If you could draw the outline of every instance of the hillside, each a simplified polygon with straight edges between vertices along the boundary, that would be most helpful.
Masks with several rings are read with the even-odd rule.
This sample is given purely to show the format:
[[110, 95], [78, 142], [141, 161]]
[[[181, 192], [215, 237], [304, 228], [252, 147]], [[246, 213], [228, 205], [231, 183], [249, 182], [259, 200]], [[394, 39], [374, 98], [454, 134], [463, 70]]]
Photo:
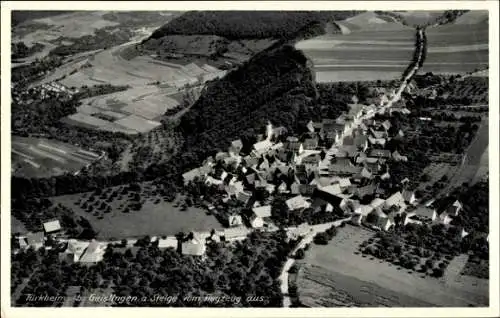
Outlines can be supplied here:
[[376, 12], [365, 12], [352, 17], [346, 19], [337, 23], [352, 32], [359, 31], [391, 31], [405, 29], [409, 29], [410, 27], [403, 25], [400, 20], [396, 16], [387, 14], [381, 11]]
[[207, 156], [227, 147], [232, 140], [240, 138], [251, 143], [252, 139], [266, 124], [269, 120], [276, 126], [282, 125], [289, 129], [296, 129], [300, 112], [306, 112], [311, 99], [315, 97], [315, 88], [306, 57], [300, 52], [289, 46], [283, 46], [278, 48], [258, 54], [247, 63], [220, 80], [209, 85], [206, 90], [187, 114], [182, 117], [179, 128], [185, 136], [186, 141], [181, 162], [197, 164]]
[[239, 39], [272, 38], [289, 38], [294, 36], [300, 30], [307, 26], [318, 23], [323, 24], [330, 21], [337, 20], [342, 20], [354, 15], [355, 11], [311, 11], [307, 12], [297, 11], [208, 11], [203, 12], [195, 11], [191, 11], [186, 13], [160, 28], [153, 33], [151, 38], [156, 39], [169, 35], [191, 35], [195, 34], [202, 35], [215, 35], [234, 40]]
[[455, 22], [453, 23], [457, 24], [461, 24], [468, 25], [473, 24], [488, 23], [488, 11], [484, 10], [472, 10], [474, 11], [469, 11], [456, 18]]

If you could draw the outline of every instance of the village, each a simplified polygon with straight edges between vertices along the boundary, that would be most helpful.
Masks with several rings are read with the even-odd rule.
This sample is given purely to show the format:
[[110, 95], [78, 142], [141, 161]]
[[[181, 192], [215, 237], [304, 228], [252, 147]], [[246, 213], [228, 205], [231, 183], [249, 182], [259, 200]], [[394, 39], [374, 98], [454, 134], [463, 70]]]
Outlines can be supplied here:
[[[242, 154], [243, 142], [235, 139], [227, 150], [205, 160], [202, 166], [185, 172], [182, 176], [186, 189], [196, 185], [211, 189], [211, 195], [201, 196], [195, 200], [226, 227], [221, 231], [192, 232], [188, 234], [147, 238], [162, 248], [172, 247], [185, 255], [204, 257], [207, 242], [244, 240], [252, 230], [275, 231], [281, 227], [272, 220], [274, 196], [286, 197], [286, 215], [298, 214], [307, 209], [313, 214], [329, 215], [326, 221], [318, 220], [312, 224], [304, 223], [285, 228], [290, 239], [310, 238], [318, 232], [345, 222], [379, 231], [389, 231], [397, 224], [449, 224], [460, 212], [463, 205], [457, 200], [445, 206], [433, 207], [433, 200], [422, 202], [408, 185], [410, 180], [403, 180], [395, 192], [389, 192], [379, 184], [390, 177], [390, 161], [406, 161], [407, 157], [397, 151], [391, 152], [384, 147], [391, 138], [404, 138], [404, 132], [391, 130], [391, 122], [373, 119], [377, 114], [408, 113], [408, 109], [398, 105], [389, 109], [399, 96], [393, 93], [391, 97], [381, 96], [379, 106], [358, 104], [355, 95], [348, 112], [335, 119], [324, 119], [320, 122], [310, 121], [307, 125], [307, 132], [302, 136], [289, 135], [284, 127], [274, 127], [268, 122], [265, 135], [261, 135], [248, 154]], [[84, 241], [66, 237], [58, 219], [43, 224], [43, 231], [16, 236], [17, 246], [21, 248], [58, 248], [61, 259], [84, 264], [94, 264], [102, 260], [106, 247], [109, 243], [123, 247], [140, 245], [141, 239], [130, 238], [119, 241]], [[467, 236], [466, 232], [462, 230], [462, 237]]]

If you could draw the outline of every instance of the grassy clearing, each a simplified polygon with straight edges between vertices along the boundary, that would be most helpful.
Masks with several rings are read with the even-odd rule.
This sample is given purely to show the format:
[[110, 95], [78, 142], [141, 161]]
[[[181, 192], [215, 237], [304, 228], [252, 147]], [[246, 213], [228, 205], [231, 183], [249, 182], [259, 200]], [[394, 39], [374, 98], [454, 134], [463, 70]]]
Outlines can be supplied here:
[[351, 303], [362, 306], [397, 306], [407, 307], [416, 306], [462, 306], [472, 305], [479, 306], [488, 304], [488, 289], [487, 282], [481, 281], [474, 290], [470, 290], [463, 284], [452, 279], [457, 275], [453, 272], [449, 273], [450, 267], [454, 270], [456, 263], [451, 262], [445, 274], [445, 278], [438, 280], [433, 278], [412, 274], [395, 266], [373, 259], [363, 258], [361, 254], [355, 254], [356, 250], [360, 243], [372, 236], [374, 232], [352, 226], [340, 229], [334, 240], [325, 246], [313, 245], [306, 254], [304, 272], [298, 279], [298, 291], [301, 302], [309, 306], [345, 306]]
[[[153, 187], [143, 184], [140, 193], [141, 210], [136, 210], [129, 208], [132, 201], [132, 196], [121, 194], [124, 187], [107, 188], [104, 192], [108, 195], [95, 195], [95, 199], [88, 201], [92, 193], [84, 193], [73, 195], [62, 196], [51, 198], [55, 203], [59, 203], [73, 210], [76, 214], [87, 218], [101, 239], [141, 237], [145, 235], [174, 235], [181, 231], [187, 232], [192, 231], [209, 231], [213, 229], [221, 229], [222, 227], [215, 217], [207, 214], [205, 210], [195, 207], [190, 207], [183, 212], [176, 202], [168, 202], [159, 196]], [[114, 199], [110, 199], [110, 194], [114, 192], [120, 193]], [[104, 204], [108, 209], [99, 209]], [[90, 210], [88, 206], [94, 207]]]

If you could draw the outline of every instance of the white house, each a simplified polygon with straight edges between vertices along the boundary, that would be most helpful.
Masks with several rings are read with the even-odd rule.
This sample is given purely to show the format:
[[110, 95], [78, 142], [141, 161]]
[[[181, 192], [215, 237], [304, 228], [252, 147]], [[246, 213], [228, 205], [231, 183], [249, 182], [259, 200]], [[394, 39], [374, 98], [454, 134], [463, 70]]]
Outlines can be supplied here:
[[405, 189], [404, 191], [403, 189], [402, 195], [406, 203], [410, 204], [411, 205], [415, 203], [416, 203], [416, 199], [415, 192], [407, 189]]
[[446, 212], [451, 216], [458, 216], [459, 212], [461, 211], [463, 207], [459, 200], [455, 200], [446, 210]]
[[449, 215], [447, 212], [444, 212], [440, 214], [439, 219], [440, 223], [445, 224], [443, 225], [448, 225], [453, 220]]
[[52, 221], [51, 221], [43, 223], [43, 225], [45, 232], [46, 233], [48, 234], [57, 232], [61, 230], [61, 226], [59, 220], [54, 220]]

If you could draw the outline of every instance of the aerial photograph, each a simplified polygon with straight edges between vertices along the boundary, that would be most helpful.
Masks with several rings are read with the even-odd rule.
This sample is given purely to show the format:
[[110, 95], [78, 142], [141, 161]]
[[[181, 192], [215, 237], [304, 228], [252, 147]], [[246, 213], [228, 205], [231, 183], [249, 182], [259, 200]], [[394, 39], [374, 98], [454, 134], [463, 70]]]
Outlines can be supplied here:
[[282, 307], [307, 308], [330, 307], [490, 307], [489, 198], [489, 19], [488, 10], [388, 11], [37, 11], [15, 10], [11, 11], [10, 126], [10, 300], [5, 300], [13, 307]]

